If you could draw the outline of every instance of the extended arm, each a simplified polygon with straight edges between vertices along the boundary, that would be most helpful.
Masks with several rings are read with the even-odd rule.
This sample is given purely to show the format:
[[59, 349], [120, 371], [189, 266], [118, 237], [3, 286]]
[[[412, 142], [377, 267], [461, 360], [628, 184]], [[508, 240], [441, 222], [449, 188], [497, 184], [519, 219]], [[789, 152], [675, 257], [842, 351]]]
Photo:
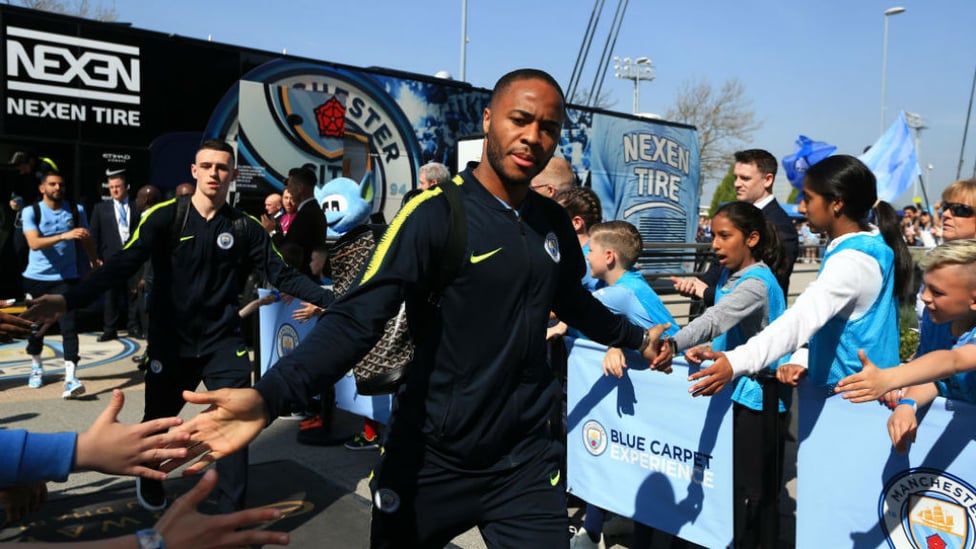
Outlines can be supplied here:
[[726, 332], [756, 312], [762, 310], [762, 305], [767, 299], [767, 287], [758, 279], [751, 278], [742, 281], [727, 295], [719, 302], [706, 310], [703, 314], [683, 328], [674, 337], [678, 350], [683, 350], [711, 340], [721, 334]]
[[837, 385], [836, 392], [844, 392], [843, 397], [854, 402], [865, 402], [878, 399], [891, 390], [934, 381], [976, 369], [976, 345], [963, 345], [955, 349], [930, 352], [906, 364], [891, 368], [879, 369], [860, 351], [863, 366], [862, 371], [842, 379]]
[[793, 306], [758, 334], [749, 339], [746, 343], [726, 353], [717, 353], [710, 358], [716, 359], [713, 365], [690, 376], [689, 381], [703, 380], [690, 387], [689, 392], [696, 395], [710, 395], [719, 391], [737, 375], [755, 373], [780, 358], [800, 348], [810, 337], [833, 317], [839, 315], [849, 316], [854, 313], [859, 297], [863, 295], [876, 296], [880, 292], [882, 280], [875, 261], [863, 253], [842, 251], [830, 258], [819, 276], [797, 299]]

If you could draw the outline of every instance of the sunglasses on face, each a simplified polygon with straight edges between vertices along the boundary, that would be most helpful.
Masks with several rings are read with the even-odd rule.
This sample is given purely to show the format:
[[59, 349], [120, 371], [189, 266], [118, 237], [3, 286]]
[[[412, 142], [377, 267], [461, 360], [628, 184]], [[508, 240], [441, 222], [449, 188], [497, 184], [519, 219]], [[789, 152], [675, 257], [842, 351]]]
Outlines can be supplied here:
[[946, 202], [943, 206], [943, 211], [952, 213], [954, 217], [965, 218], [973, 217], [974, 213], [974, 207], [962, 203]]

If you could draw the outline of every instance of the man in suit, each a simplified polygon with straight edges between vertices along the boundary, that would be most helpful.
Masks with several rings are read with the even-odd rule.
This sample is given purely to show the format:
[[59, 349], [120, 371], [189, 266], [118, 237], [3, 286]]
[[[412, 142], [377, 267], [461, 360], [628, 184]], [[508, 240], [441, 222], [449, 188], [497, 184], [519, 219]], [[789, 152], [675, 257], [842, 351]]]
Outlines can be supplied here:
[[[777, 171], [778, 164], [776, 158], [766, 150], [758, 149], [750, 149], [734, 153], [735, 163], [734, 167], [736, 199], [751, 203], [762, 210], [764, 217], [775, 225], [787, 260], [788, 267], [785, 273], [777, 276], [777, 280], [785, 295], [788, 296], [789, 279], [798, 255], [798, 234], [789, 216], [772, 194], [772, 187]], [[723, 267], [717, 262], [713, 262], [708, 270], [697, 279], [693, 278], [680, 279], [672, 277], [676, 288], [682, 295], [701, 298], [708, 307], [714, 303], [715, 288]]]
[[[111, 200], [105, 200], [95, 206], [92, 213], [91, 232], [95, 245], [99, 265], [120, 250], [138, 225], [140, 211], [129, 201], [125, 169], [109, 169], [105, 171]], [[127, 283], [117, 285], [106, 292], [104, 299], [104, 331], [97, 341], [106, 341], [117, 339], [122, 320], [122, 306], [127, 307], [128, 331], [130, 337], [143, 338], [135, 297]]]
[[301, 264], [291, 265], [316, 282], [319, 282], [310, 269], [311, 254], [315, 248], [324, 245], [327, 231], [327, 224], [324, 213], [314, 197], [314, 189], [317, 179], [312, 171], [304, 167], [290, 169], [286, 187], [299, 207], [286, 236], [279, 231], [272, 232], [272, 239], [275, 245], [280, 249], [287, 245], [294, 245], [302, 250], [302, 257]]

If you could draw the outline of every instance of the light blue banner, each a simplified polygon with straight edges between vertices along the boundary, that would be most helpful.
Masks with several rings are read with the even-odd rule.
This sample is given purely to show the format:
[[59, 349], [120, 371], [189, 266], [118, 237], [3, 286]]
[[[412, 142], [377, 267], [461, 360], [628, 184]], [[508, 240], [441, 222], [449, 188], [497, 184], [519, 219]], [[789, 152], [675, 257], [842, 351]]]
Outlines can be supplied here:
[[877, 195], [880, 200], [892, 203], [916, 181], [921, 174], [913, 139], [903, 110], [897, 119], [860, 159], [874, 174], [877, 180]]
[[682, 360], [675, 360], [673, 373], [669, 375], [648, 370], [646, 363], [635, 356], [622, 379], [602, 375], [601, 364], [606, 348], [588, 340], [568, 340], [568, 490], [590, 503], [707, 547], [725, 547], [732, 542], [732, 425], [729, 388], [710, 398], [692, 398], [688, 392], [688, 365]]
[[[293, 320], [291, 314], [301, 306], [300, 300], [294, 300], [289, 303], [277, 302], [260, 307], [260, 347], [261, 373], [263, 374], [281, 358], [294, 350], [307, 335], [315, 324], [315, 319], [303, 323]], [[357, 393], [354, 378], [351, 369], [335, 385], [337, 407], [355, 414], [365, 416], [384, 424], [388, 422], [391, 411], [392, 395], [372, 396], [362, 396]], [[259, 289], [259, 296], [263, 297], [268, 294], [269, 290]]]
[[[600, 198], [605, 219], [625, 220], [637, 227], [645, 243], [694, 242], [697, 231], [700, 169], [697, 133], [692, 129], [662, 124], [650, 124], [648, 120], [629, 119], [598, 114], [593, 115], [591, 137], [591, 186]], [[691, 271], [693, 259], [686, 260], [658, 261], [640, 267], [646, 272]]]
[[886, 426], [891, 411], [877, 404], [852, 404], [837, 396], [826, 398], [826, 389], [807, 383], [800, 386], [800, 442], [797, 470], [798, 479], [796, 549], [847, 547], [859, 549], [944, 549], [973, 548], [976, 542], [976, 407], [957, 401], [936, 399], [920, 421], [916, 441], [904, 457], [893, 452]]

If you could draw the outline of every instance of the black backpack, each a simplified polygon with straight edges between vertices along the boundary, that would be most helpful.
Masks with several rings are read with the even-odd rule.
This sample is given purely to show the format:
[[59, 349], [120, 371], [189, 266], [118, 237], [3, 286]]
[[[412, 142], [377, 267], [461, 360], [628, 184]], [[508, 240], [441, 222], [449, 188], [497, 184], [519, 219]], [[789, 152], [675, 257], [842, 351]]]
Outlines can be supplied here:
[[[409, 335], [405, 303], [401, 303], [399, 312], [386, 323], [382, 337], [360, 362], [353, 367], [358, 393], [362, 395], [381, 395], [394, 393], [405, 377], [407, 368], [414, 358], [414, 347]], [[330, 250], [330, 261], [333, 278], [333, 290], [337, 298], [347, 293], [360, 279], [387, 225], [359, 225], [338, 239]], [[430, 286], [429, 303], [438, 307], [441, 293], [459, 273], [467, 246], [467, 228], [464, 209], [459, 190], [454, 182], [449, 182], [439, 186], [448, 202], [450, 213], [447, 246], [439, 268]]]

